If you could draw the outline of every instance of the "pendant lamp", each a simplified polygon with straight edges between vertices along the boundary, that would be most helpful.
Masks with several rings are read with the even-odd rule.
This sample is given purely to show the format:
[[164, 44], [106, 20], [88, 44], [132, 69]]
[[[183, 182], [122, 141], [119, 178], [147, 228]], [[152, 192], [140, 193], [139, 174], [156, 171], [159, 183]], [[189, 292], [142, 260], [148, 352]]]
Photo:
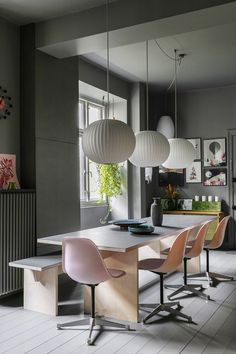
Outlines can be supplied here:
[[146, 131], [142, 131], [136, 134], [136, 145], [134, 151], [129, 160], [132, 164], [138, 167], [156, 167], [162, 164], [167, 158], [169, 154], [170, 150], [169, 142], [165, 136], [158, 132], [154, 131], [148, 130], [148, 41], [146, 41], [146, 59], [147, 71], [146, 94], [146, 109], [147, 129]]
[[184, 139], [177, 138], [177, 50], [175, 50], [175, 138], [171, 139], [169, 139], [170, 149], [170, 153], [166, 161], [162, 164], [165, 168], [172, 169], [182, 169], [188, 167], [193, 161], [196, 157], [196, 155], [195, 150], [193, 146], [188, 140]]
[[174, 137], [174, 125], [173, 121], [171, 117], [167, 115], [162, 115], [164, 116], [161, 116], [158, 122], [157, 127], [157, 131], [164, 135], [167, 139], [175, 138]]
[[93, 162], [101, 164], [109, 164], [122, 162], [128, 159], [133, 152], [135, 147], [135, 136], [133, 130], [125, 123], [119, 120], [113, 119], [109, 119], [109, 29], [109, 0], [106, 0], [106, 15], [107, 37], [107, 108], [106, 112], [107, 118], [93, 122], [84, 130], [82, 138], [82, 148], [86, 156]]

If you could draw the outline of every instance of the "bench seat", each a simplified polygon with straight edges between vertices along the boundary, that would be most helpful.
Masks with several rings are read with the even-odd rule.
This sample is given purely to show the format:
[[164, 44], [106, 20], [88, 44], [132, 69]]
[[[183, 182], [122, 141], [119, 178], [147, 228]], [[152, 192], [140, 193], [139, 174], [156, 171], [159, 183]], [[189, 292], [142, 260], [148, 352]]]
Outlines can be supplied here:
[[61, 255], [48, 255], [44, 256], [32, 257], [15, 261], [10, 262], [8, 266], [24, 269], [24, 308], [30, 310], [52, 315], [58, 315], [58, 275], [62, 273], [62, 259]]

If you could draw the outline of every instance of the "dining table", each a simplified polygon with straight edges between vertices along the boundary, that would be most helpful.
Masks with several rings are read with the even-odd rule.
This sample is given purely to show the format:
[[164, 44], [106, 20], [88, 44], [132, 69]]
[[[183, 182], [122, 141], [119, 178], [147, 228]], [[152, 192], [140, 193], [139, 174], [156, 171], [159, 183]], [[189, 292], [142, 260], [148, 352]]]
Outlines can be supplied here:
[[[40, 238], [36, 242], [41, 243], [61, 246], [64, 239], [70, 237], [88, 238], [96, 244], [108, 268], [122, 269], [126, 273], [123, 277], [110, 280], [100, 284], [96, 290], [96, 312], [107, 317], [130, 322], [139, 322], [139, 278], [138, 263], [140, 259], [151, 257], [160, 257], [161, 251], [167, 247], [170, 247], [177, 235], [183, 230], [187, 228], [192, 228], [196, 230], [205, 222], [210, 221], [214, 221], [216, 217], [208, 215], [163, 215], [163, 221], [161, 226], [156, 226], [152, 234], [134, 234], [125, 229], [111, 223], [105, 226], [71, 232], [67, 233]], [[84, 286], [84, 306], [85, 312], [90, 312], [90, 295], [88, 287]], [[192, 273], [200, 271], [200, 256], [196, 259], [191, 260], [189, 269]], [[143, 221], [150, 225], [152, 224], [150, 218], [144, 218]]]

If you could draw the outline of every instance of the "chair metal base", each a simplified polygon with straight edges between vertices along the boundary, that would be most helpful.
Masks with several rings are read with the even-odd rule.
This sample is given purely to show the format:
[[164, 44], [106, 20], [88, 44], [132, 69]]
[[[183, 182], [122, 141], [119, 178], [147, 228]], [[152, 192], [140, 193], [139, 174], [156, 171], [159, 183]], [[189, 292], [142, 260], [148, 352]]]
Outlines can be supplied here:
[[235, 279], [231, 276], [224, 275], [219, 273], [211, 272], [200, 272], [202, 273], [191, 274], [186, 277], [189, 279], [194, 278], [192, 279], [199, 278], [207, 278], [205, 279], [200, 279], [203, 280], [207, 280], [209, 284], [214, 283], [216, 283], [220, 281], [231, 281]]
[[[174, 291], [174, 292], [167, 296], [167, 297], [170, 301], [174, 295], [175, 296], [182, 292], [189, 292], [198, 296], [206, 300], [210, 300], [210, 296], [205, 294], [202, 291], [200, 291], [206, 289], [200, 284], [188, 284], [184, 285], [166, 285], [163, 287], [168, 288], [174, 288], [178, 289]], [[200, 290], [196, 289], [199, 288], [200, 288]]]
[[[179, 311], [181, 308], [180, 303], [178, 302], [166, 302], [168, 303], [156, 304], [141, 304], [140, 307], [147, 308], [154, 308], [152, 312], [147, 315], [143, 320], [143, 323], [145, 323], [152, 317], [156, 315], [160, 312], [162, 311], [167, 312], [175, 316], [178, 316], [187, 319], [191, 324], [192, 320], [192, 317], [185, 314]], [[172, 308], [173, 306], [177, 306], [177, 309]]]
[[[57, 329], [61, 330], [64, 329], [72, 329], [73, 327], [84, 326], [88, 326], [89, 324], [89, 327], [82, 328], [78, 328], [78, 329], [85, 330], [89, 330], [89, 335], [87, 340], [87, 344], [90, 345], [94, 345], [96, 340], [104, 330], [110, 330], [106, 328], [103, 327], [109, 327], [128, 330], [132, 330], [129, 325], [122, 324], [106, 320], [105, 319], [101, 317], [97, 317], [93, 318], [89, 317], [91, 318], [86, 318], [79, 320], [71, 322], [61, 324], [57, 324]], [[92, 340], [92, 336], [93, 330], [95, 326], [99, 326], [97, 336]]]

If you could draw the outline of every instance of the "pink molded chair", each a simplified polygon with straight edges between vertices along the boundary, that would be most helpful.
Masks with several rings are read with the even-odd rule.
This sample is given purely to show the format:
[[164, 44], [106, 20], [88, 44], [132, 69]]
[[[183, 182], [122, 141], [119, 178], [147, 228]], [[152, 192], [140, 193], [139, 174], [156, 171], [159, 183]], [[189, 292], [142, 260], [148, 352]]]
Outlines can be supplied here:
[[[184, 260], [184, 284], [180, 285], [165, 285], [165, 288], [178, 288], [173, 293], [168, 296], [168, 299], [171, 299], [172, 297], [177, 295], [182, 292], [189, 292], [199, 296], [205, 299], [205, 300], [209, 300], [210, 296], [203, 293], [202, 290], [204, 289], [202, 285], [200, 284], [188, 284], [187, 281], [187, 266], [188, 260], [193, 259], [191, 258], [199, 257], [203, 249], [204, 243], [205, 238], [210, 224], [213, 221], [207, 221], [207, 222], [203, 224], [200, 228], [200, 230], [198, 226], [197, 229], [198, 229], [196, 237], [192, 242], [191, 240], [191, 245], [190, 247], [186, 247], [185, 251]], [[168, 250], [164, 250], [161, 254], [168, 254]]]
[[[160, 311], [164, 311], [174, 315], [179, 316], [186, 319], [190, 322], [192, 322], [192, 318], [181, 312], [179, 310], [181, 307], [179, 302], [172, 302], [164, 303], [164, 291], [163, 280], [164, 274], [175, 271], [181, 264], [183, 259], [186, 243], [191, 229], [186, 229], [180, 233], [175, 240], [172, 245], [166, 259], [156, 258], [144, 259], [139, 262], [139, 270], [147, 270], [157, 274], [160, 276], [160, 304], [141, 304], [140, 307], [149, 308], [154, 308], [153, 311], [146, 316], [143, 321], [145, 323], [149, 319], [155, 315], [157, 315]], [[177, 305], [177, 309], [172, 308]]]
[[[199, 278], [206, 277], [210, 285], [213, 285], [220, 281], [228, 281], [233, 280], [233, 277], [217, 273], [211, 272], [210, 273], [209, 266], [209, 251], [215, 249], [219, 248], [222, 244], [225, 236], [225, 233], [228, 222], [231, 216], [227, 216], [222, 219], [218, 225], [213, 237], [212, 240], [205, 240], [204, 245], [204, 247], [203, 247], [206, 252], [206, 272], [203, 272], [195, 274], [191, 274], [187, 277], [190, 278]], [[190, 245], [191, 247], [191, 243], [190, 241]]]
[[[108, 321], [100, 317], [96, 317], [95, 310], [95, 287], [101, 283], [113, 278], [118, 278], [124, 276], [125, 272], [121, 270], [107, 268], [96, 245], [90, 239], [74, 237], [75, 238], [66, 238], [63, 240], [62, 247], [63, 271], [68, 274], [68, 276], [74, 280], [91, 288], [91, 317], [76, 321], [57, 325], [57, 329], [70, 329], [71, 327], [78, 326], [90, 325], [89, 329], [90, 331], [87, 341], [88, 345], [94, 344], [95, 341], [103, 329], [103, 326], [119, 328], [130, 330], [129, 325], [122, 324]], [[93, 341], [91, 338], [93, 330], [95, 326], [100, 326], [100, 331]]]

